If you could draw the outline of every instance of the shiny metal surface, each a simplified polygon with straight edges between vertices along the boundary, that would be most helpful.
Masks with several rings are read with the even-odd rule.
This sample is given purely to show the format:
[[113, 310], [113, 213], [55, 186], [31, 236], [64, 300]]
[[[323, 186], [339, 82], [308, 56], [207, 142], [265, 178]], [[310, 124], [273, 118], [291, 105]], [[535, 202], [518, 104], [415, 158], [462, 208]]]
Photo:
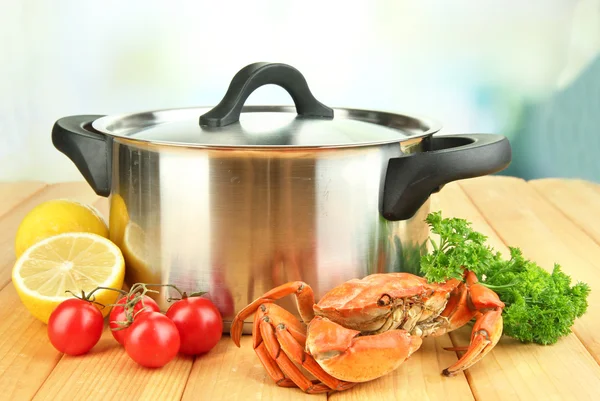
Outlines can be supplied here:
[[334, 109], [334, 119], [310, 118], [298, 117], [294, 107], [278, 106], [245, 106], [238, 122], [224, 127], [214, 128], [199, 126], [199, 117], [211, 108], [193, 108], [164, 110], [102, 117], [93, 122], [93, 127], [98, 131], [117, 137], [134, 139], [138, 142], [191, 147], [258, 147], [262, 148], [331, 147], [365, 146], [398, 142], [403, 140], [431, 135], [440, 129], [438, 124], [430, 120], [377, 111], [339, 108]]
[[[424, 219], [430, 208], [426, 202], [411, 220], [397, 222], [387, 221], [380, 216], [379, 203], [388, 160], [401, 154], [422, 151], [422, 138], [416, 138], [384, 145], [328, 149], [201, 149], [189, 147], [165, 146], [116, 138], [113, 143], [113, 166], [110, 227], [111, 238], [122, 247], [127, 263], [127, 282], [171, 283], [186, 291], [207, 291], [221, 310], [227, 332], [231, 321], [239, 310], [271, 288], [291, 280], [304, 280], [314, 288], [317, 299], [334, 286], [346, 280], [377, 272], [412, 271], [416, 270], [428, 233]], [[156, 298], [163, 309], [168, 307], [167, 298], [177, 294], [163, 286]], [[297, 315], [293, 301], [290, 297], [279, 303]], [[248, 320], [244, 332], [250, 332], [252, 322]]]

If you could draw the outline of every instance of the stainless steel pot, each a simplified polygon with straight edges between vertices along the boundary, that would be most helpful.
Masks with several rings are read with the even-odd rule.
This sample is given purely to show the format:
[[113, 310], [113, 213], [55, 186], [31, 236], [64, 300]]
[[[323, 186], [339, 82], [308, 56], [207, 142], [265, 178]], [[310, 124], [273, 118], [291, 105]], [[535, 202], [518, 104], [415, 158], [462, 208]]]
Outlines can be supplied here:
[[[317, 297], [345, 280], [377, 272], [418, 271], [419, 257], [424, 251], [429, 229], [424, 220], [429, 211], [429, 196], [451, 181], [488, 174], [505, 168], [511, 160], [511, 148], [505, 136], [485, 134], [433, 136], [440, 128], [429, 120], [385, 112], [327, 107], [314, 99], [302, 74], [285, 64], [255, 63], [244, 68], [234, 77], [222, 101], [216, 107], [163, 110], [111, 116], [90, 115], [65, 117], [55, 123], [52, 134], [54, 146], [69, 157], [99, 195], [110, 197], [110, 237], [123, 251], [127, 264], [126, 282], [173, 283], [185, 291], [206, 290], [224, 315], [224, 331], [229, 331], [230, 321], [241, 308], [270, 289], [290, 280], [304, 280], [314, 288]], [[243, 106], [246, 99], [256, 88], [266, 84], [277, 84], [288, 91], [296, 106]], [[155, 298], [164, 309], [171, 292], [163, 287]], [[288, 299], [280, 303], [296, 314], [293, 303]]]

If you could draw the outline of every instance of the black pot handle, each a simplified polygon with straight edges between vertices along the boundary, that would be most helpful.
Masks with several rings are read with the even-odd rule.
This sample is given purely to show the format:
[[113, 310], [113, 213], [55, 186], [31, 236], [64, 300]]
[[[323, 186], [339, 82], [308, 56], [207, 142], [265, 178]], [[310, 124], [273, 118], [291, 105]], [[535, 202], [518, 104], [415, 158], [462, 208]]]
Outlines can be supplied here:
[[86, 180], [97, 194], [105, 197], [109, 196], [111, 187], [112, 143], [112, 139], [92, 128], [91, 123], [103, 115], [79, 115], [60, 118], [54, 125], [52, 131], [52, 140], [54, 147], [70, 158]]
[[240, 70], [233, 78], [227, 91], [220, 103], [208, 112], [201, 116], [199, 122], [201, 126], [216, 127], [222, 127], [237, 122], [245, 102], [250, 94], [259, 87], [268, 84], [278, 85], [285, 89], [291, 96], [295, 104], [298, 115], [327, 118], [333, 118], [334, 113], [332, 109], [322, 104], [313, 96], [303, 75], [295, 68], [285, 64], [277, 63], [258, 62], [249, 65]]
[[382, 208], [382, 216], [388, 220], [396, 221], [410, 219], [429, 197], [433, 193], [437, 192], [447, 183], [457, 180], [481, 176], [500, 171], [507, 167], [510, 163], [512, 156], [510, 144], [507, 138], [501, 135], [489, 134], [468, 134], [431, 137], [430, 142], [430, 150], [410, 154], [389, 160], [383, 191]]

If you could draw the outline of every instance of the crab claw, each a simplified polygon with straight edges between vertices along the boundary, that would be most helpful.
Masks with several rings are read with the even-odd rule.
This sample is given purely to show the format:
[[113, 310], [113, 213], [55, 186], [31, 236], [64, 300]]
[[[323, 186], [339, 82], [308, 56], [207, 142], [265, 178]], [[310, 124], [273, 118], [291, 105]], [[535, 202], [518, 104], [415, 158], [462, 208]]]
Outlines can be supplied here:
[[471, 337], [471, 342], [464, 355], [455, 363], [443, 371], [443, 375], [452, 376], [470, 367], [483, 358], [486, 354], [490, 352], [500, 339], [502, 334], [503, 325], [503, 321], [501, 313], [502, 309], [497, 309], [479, 315], [474, 326]]
[[359, 331], [346, 328], [328, 319], [317, 316], [310, 323], [306, 343], [306, 349], [315, 359], [325, 372], [338, 379], [349, 382], [365, 382], [381, 377], [396, 369], [422, 345], [422, 339], [404, 330], [392, 330], [378, 334], [361, 336]]
[[[497, 343], [502, 335], [503, 327], [502, 311], [505, 305], [499, 298], [495, 292], [479, 283], [474, 273], [468, 271], [467, 278], [467, 283], [469, 287], [468, 294], [468, 302], [461, 302], [463, 306], [461, 313], [456, 313], [449, 320], [459, 320], [470, 315], [464, 308], [465, 304], [468, 310], [473, 310], [476, 320], [475, 324], [472, 331], [470, 344], [466, 349], [466, 353], [454, 364], [442, 372], [445, 376], [451, 376], [468, 368], [483, 358]], [[464, 347], [455, 347], [455, 349], [461, 349]]]

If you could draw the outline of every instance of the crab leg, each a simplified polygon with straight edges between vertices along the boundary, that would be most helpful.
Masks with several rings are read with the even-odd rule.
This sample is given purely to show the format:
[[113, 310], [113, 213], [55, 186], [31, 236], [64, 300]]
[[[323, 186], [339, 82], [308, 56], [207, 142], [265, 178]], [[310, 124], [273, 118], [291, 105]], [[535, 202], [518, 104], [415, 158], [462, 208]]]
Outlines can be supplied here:
[[[281, 349], [275, 336], [274, 329], [271, 323], [263, 320], [260, 325], [261, 334], [266, 341], [265, 342], [266, 348], [270, 357], [289, 378], [289, 380], [305, 392], [313, 394], [326, 392], [330, 390], [328, 387], [320, 383], [314, 383], [304, 376], [299, 369]], [[281, 381], [276, 383], [279, 384], [283, 382]]]
[[[297, 386], [305, 392], [310, 394], [323, 393], [333, 390], [342, 390], [352, 386], [344, 383], [332, 377], [323, 371], [310, 356], [304, 353], [303, 346], [305, 339], [304, 334], [299, 335], [296, 327], [299, 323], [296, 318], [284, 309], [274, 304], [260, 306], [259, 311], [255, 317], [255, 326], [259, 326], [254, 335], [255, 350], [270, 377], [280, 386], [287, 387]], [[312, 381], [307, 378], [293, 362], [298, 363], [316, 376], [318, 380]], [[310, 360], [313, 364], [301, 362], [304, 360]], [[281, 330], [285, 330], [285, 336], [280, 335]]]
[[237, 314], [232, 323], [230, 331], [231, 338], [238, 347], [240, 346], [240, 337], [242, 332], [244, 320], [256, 312], [261, 305], [271, 303], [288, 295], [295, 294], [297, 306], [303, 321], [307, 324], [314, 316], [313, 308], [314, 302], [314, 295], [311, 287], [307, 284], [301, 281], [296, 281], [281, 285], [269, 291], [262, 296], [258, 298], [244, 308]]
[[261, 343], [258, 348], [255, 348], [255, 351], [258, 357], [268, 374], [274, 381], [278, 386], [285, 387], [295, 387], [296, 385], [293, 381], [285, 377], [283, 372], [274, 359], [269, 355], [268, 351], [263, 343]]
[[[285, 322], [294, 339], [304, 347], [306, 340], [306, 328], [298, 320], [295, 316], [283, 308], [276, 304], [262, 304], [259, 308], [255, 316], [253, 333], [258, 333], [260, 329], [260, 325], [261, 321], [266, 321]], [[256, 336], [254, 336], [254, 347], [258, 346]]]
[[323, 370], [323, 368], [315, 361], [313, 357], [305, 352], [303, 348], [288, 330], [284, 323], [280, 323], [276, 327], [275, 333], [284, 352], [290, 356], [294, 362], [298, 363], [325, 385], [326, 387], [325, 391], [333, 390], [340, 391], [346, 390], [357, 384], [355, 383], [342, 381], [335, 378]]
[[266, 343], [263, 339], [260, 326], [264, 316], [265, 316], [266, 308], [261, 305], [259, 313], [256, 313], [254, 321], [253, 338], [253, 347], [260, 361], [269, 375], [279, 387], [295, 387], [296, 385], [293, 381], [285, 377], [283, 372], [275, 360], [271, 356], [268, 351], [266, 344], [270, 339], [268, 336]]

